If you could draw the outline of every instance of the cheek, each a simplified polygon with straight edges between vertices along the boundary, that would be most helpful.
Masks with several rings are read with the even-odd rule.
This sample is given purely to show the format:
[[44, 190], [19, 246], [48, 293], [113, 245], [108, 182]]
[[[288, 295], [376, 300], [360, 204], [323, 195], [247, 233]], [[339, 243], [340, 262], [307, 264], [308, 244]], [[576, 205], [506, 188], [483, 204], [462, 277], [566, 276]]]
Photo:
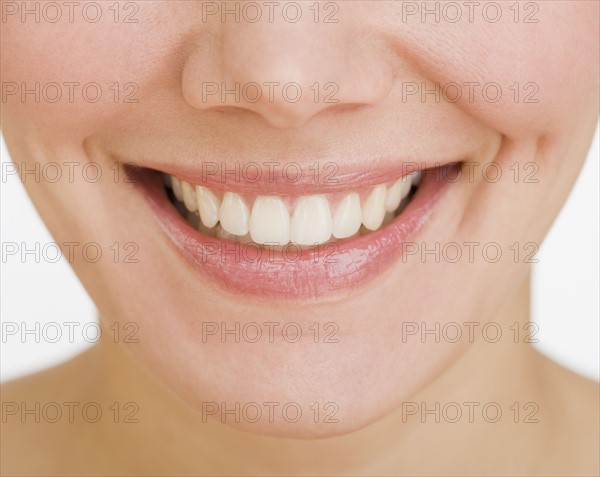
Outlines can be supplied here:
[[[83, 20], [81, 13], [75, 13], [73, 22], [69, 22], [66, 7], [60, 22], [54, 24], [46, 21], [35, 23], [33, 16], [23, 23], [18, 15], [9, 17], [3, 25], [2, 40], [7, 54], [2, 54], [2, 92], [3, 114], [34, 132], [39, 141], [49, 145], [81, 141], [88, 136], [110, 126], [115, 119], [125, 117], [144, 104], [146, 94], [166, 84], [176, 90], [179, 79], [176, 64], [181, 40], [175, 35], [180, 28], [186, 29], [187, 14], [185, 5], [176, 11], [165, 2], [136, 3], [135, 23], [114, 22], [116, 11], [109, 5], [94, 3], [101, 8], [101, 20], [95, 23]], [[171, 17], [176, 28], [156, 27], [164, 16]], [[43, 2], [31, 2], [30, 9], [39, 6]], [[18, 8], [25, 8], [25, 2]]]
[[[462, 95], [457, 104], [485, 124], [510, 137], [532, 136], [555, 132], [566, 127], [583, 111], [593, 111], [595, 102], [589, 99], [598, 96], [598, 26], [599, 4], [595, 2], [530, 2], [531, 10], [525, 10], [523, 5], [502, 4], [502, 17], [497, 23], [482, 20], [481, 9], [473, 23], [444, 24], [443, 29], [431, 22], [392, 30], [397, 41], [409, 46], [406, 53], [427, 78], [444, 86], [456, 82]], [[454, 98], [458, 95], [456, 88], [448, 88], [448, 95]]]

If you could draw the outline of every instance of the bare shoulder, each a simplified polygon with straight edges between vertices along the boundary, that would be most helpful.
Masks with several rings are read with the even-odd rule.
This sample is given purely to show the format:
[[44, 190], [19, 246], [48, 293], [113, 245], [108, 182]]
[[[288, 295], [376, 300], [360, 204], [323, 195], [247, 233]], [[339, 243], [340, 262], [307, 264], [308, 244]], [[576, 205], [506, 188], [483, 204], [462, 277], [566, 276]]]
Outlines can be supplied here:
[[2, 419], [0, 447], [1, 475], [58, 475], [62, 472], [60, 463], [66, 457], [71, 458], [82, 444], [76, 438], [81, 425], [78, 418], [82, 405], [88, 401], [93, 385], [92, 373], [86, 372], [94, 353], [89, 350], [60, 365], [1, 385]]
[[545, 409], [540, 409], [540, 415], [554, 423], [553, 439], [548, 442], [548, 462], [551, 466], [553, 475], [600, 475], [600, 384], [596, 381], [585, 378], [544, 357], [539, 357], [542, 361], [542, 374], [540, 378], [547, 396], [544, 400]]

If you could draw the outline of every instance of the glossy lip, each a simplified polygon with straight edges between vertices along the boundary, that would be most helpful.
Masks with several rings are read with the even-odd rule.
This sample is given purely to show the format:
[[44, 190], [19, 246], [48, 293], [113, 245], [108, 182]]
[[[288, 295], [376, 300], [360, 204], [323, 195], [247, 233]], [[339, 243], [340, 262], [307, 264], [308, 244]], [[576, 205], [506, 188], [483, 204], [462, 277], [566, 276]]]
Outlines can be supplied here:
[[[406, 208], [394, 221], [376, 232], [337, 243], [324, 244], [313, 249], [302, 250], [292, 245], [282, 251], [271, 249], [262, 249], [255, 245], [236, 243], [203, 234], [192, 228], [170, 203], [159, 175], [148, 170], [137, 171], [135, 183], [140, 186], [168, 239], [187, 261], [202, 277], [207, 278], [225, 290], [244, 295], [289, 300], [314, 301], [321, 298], [335, 296], [340, 292], [356, 288], [383, 273], [401, 256], [403, 243], [413, 238], [427, 221], [434, 207], [449, 185], [449, 181], [436, 179], [433, 174], [424, 174], [416, 194]], [[457, 163], [442, 167], [447, 170], [458, 167]], [[446, 171], [440, 177], [454, 177], [451, 172]]]
[[451, 163], [459, 163], [462, 159], [440, 161], [436, 162], [426, 161], [393, 160], [380, 158], [372, 162], [369, 169], [357, 171], [343, 167], [336, 161], [323, 161], [313, 164], [300, 164], [295, 162], [255, 161], [222, 162], [214, 161], [202, 161], [199, 167], [191, 168], [185, 165], [158, 164], [147, 158], [141, 164], [120, 162], [158, 170], [194, 185], [200, 185], [223, 192], [229, 191], [244, 195], [270, 195], [295, 196], [326, 193], [331, 194], [341, 192], [356, 191], [382, 184], [394, 182], [401, 177], [425, 169], [439, 169]]

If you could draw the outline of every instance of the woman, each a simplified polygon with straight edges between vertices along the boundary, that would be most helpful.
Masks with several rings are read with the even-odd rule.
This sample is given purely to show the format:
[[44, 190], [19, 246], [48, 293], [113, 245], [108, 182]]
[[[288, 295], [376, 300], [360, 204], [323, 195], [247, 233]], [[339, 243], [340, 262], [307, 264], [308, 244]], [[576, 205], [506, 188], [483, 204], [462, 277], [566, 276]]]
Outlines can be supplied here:
[[[598, 115], [598, 2], [554, 2], [153, 2], [2, 3], [3, 133], [16, 166], [35, 205], [98, 307], [104, 338], [93, 348], [61, 366], [3, 386], [3, 473], [9, 475], [598, 475], [598, 387], [536, 353], [528, 340], [530, 262], [570, 190], [588, 150]], [[40, 180], [24, 180], [32, 169]]]

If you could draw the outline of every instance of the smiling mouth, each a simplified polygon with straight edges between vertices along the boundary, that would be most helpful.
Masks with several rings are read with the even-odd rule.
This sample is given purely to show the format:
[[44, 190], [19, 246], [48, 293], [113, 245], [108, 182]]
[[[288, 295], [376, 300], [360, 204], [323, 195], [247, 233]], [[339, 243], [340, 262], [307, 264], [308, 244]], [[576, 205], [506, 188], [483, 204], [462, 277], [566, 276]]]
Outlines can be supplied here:
[[310, 301], [335, 299], [370, 281], [398, 262], [407, 241], [412, 240], [430, 218], [440, 197], [452, 182], [461, 166], [459, 161], [406, 174], [381, 173], [376, 181], [366, 175], [359, 175], [357, 180], [343, 181], [335, 187], [312, 188], [302, 195], [303, 188], [286, 188], [279, 185], [237, 183], [230, 186], [226, 183], [197, 183], [179, 178], [187, 175], [146, 169], [136, 172], [137, 181], [170, 244], [203, 282], [216, 286], [221, 292], [241, 294], [253, 298], [282, 299], [286, 301]]
[[308, 248], [367, 235], [387, 225], [399, 215], [411, 201], [420, 184], [421, 172], [415, 171], [387, 184], [379, 184], [368, 189], [334, 194], [316, 194], [299, 196], [267, 195], [244, 195], [229, 191], [221, 191], [200, 185], [193, 185], [172, 175], [162, 174], [169, 199], [189, 225], [206, 235], [238, 243], [275, 247], [297, 246]]

